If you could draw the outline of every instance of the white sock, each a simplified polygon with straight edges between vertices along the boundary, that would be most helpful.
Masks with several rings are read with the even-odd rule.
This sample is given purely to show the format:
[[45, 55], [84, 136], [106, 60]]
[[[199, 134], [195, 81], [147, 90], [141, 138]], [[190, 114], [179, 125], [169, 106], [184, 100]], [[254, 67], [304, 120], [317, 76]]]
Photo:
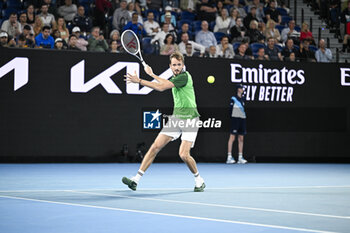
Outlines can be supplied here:
[[199, 173], [198, 171], [195, 175], [194, 173], [195, 180], [197, 180], [201, 178]]
[[232, 157], [232, 153], [230, 152], [228, 152], [228, 157]]
[[242, 159], [243, 157], [243, 153], [238, 153], [239, 157], [239, 159]]
[[144, 171], [140, 170], [139, 169], [136, 175], [137, 176], [135, 176], [132, 178], [137, 184], [143, 175], [144, 173]]

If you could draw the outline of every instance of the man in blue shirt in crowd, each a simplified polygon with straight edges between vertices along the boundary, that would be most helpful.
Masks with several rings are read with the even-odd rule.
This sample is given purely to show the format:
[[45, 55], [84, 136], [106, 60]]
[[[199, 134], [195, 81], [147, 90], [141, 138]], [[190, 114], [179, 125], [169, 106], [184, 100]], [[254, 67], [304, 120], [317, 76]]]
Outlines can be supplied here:
[[35, 46], [38, 48], [46, 48], [53, 49], [54, 47], [54, 39], [51, 35], [50, 37], [50, 32], [51, 28], [49, 26], [45, 26], [42, 28], [42, 32], [39, 35], [35, 37]]
[[132, 30], [141, 40], [142, 36], [146, 36], [147, 34], [141, 23], [138, 23], [138, 13], [133, 13], [132, 16], [132, 20], [126, 24], [123, 28], [123, 32], [124, 31], [128, 29]]

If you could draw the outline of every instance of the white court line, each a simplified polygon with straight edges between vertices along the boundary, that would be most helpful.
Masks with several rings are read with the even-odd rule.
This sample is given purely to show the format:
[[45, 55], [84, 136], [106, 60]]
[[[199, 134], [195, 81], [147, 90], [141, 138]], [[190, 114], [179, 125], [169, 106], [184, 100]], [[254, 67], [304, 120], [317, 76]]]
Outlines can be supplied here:
[[[342, 185], [338, 186], [262, 186], [240, 187], [228, 187], [224, 188], [218, 187], [206, 187], [206, 190], [231, 190], [252, 189], [312, 189], [333, 188], [350, 188], [350, 185]], [[54, 192], [75, 191], [124, 191], [129, 189], [123, 188], [118, 188], [120, 189], [114, 188], [116, 189], [78, 189], [74, 190], [66, 189], [42, 189], [34, 190], [36, 189], [22, 190], [0, 190], [0, 193], [9, 192]], [[158, 191], [179, 190], [189, 190], [192, 188], [142, 188], [137, 190], [142, 191]]]
[[118, 197], [133, 199], [146, 200], [164, 202], [183, 204], [197, 205], [204, 206], [217, 207], [226, 208], [239, 209], [250, 210], [268, 212], [282, 213], [287, 214], [302, 215], [318, 217], [334, 218], [345, 219], [350, 219], [350, 216], [338, 216], [334, 215], [320, 214], [304, 212], [290, 211], [273, 209], [259, 208], [250, 207], [238, 206], [228, 205], [214, 204], [198, 202], [181, 201], [165, 199], [140, 197], [130, 196], [115, 194], [107, 194], [90, 192], [78, 191], [73, 191], [75, 190], [68, 191], [68, 190], [65, 192], [69, 192], [85, 194], [105, 196]]
[[147, 214], [166, 216], [173, 217], [192, 219], [210, 221], [215, 222], [219, 222], [239, 224], [246, 225], [262, 227], [280, 229], [309, 232], [320, 233], [337, 233], [335, 232], [323, 231], [310, 229], [298, 228], [282, 226], [274, 225], [263, 224], [247, 222], [229, 220], [209, 218], [192, 216], [165, 213], [148, 211], [128, 209], [117, 208], [111, 207], [107, 207], [91, 205], [71, 203], [67, 202], [49, 201], [45, 200], [28, 198], [17, 197], [4, 195], [0, 195], [0, 197], [4, 198], [13, 199], [24, 200], [29, 201], [40, 202], [63, 205], [74, 206], [92, 208], [112, 210], [128, 212]]

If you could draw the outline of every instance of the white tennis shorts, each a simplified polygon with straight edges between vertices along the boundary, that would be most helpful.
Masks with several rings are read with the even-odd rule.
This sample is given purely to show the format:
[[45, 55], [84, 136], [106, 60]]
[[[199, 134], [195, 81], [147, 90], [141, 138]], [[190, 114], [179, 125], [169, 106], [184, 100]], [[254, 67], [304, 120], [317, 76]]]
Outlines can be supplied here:
[[192, 149], [194, 146], [195, 142], [199, 128], [198, 125], [199, 117], [191, 119], [181, 119], [170, 116], [167, 123], [163, 126], [163, 128], [160, 133], [168, 136], [172, 137], [172, 141], [176, 140], [177, 139], [181, 136], [181, 140], [192, 142]]

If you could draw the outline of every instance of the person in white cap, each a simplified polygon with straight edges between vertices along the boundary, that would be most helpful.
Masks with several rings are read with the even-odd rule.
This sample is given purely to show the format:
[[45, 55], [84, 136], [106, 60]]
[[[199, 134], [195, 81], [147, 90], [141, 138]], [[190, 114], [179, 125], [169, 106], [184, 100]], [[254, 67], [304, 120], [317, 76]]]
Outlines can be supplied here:
[[2, 31], [0, 33], [0, 47], [8, 47], [8, 34], [6, 32]]
[[77, 39], [76, 43], [76, 47], [80, 49], [82, 51], [87, 51], [88, 41], [85, 40], [81, 34], [80, 28], [77, 26], [72, 29], [72, 35], [75, 35]]
[[170, 23], [176, 27], [176, 20], [175, 16], [171, 14], [171, 13], [173, 9], [171, 6], [166, 6], [164, 10], [165, 10], [165, 13], [162, 15], [160, 20], [162, 24], [163, 23], [167, 21], [165, 21], [166, 17], [170, 15], [171, 17]]

